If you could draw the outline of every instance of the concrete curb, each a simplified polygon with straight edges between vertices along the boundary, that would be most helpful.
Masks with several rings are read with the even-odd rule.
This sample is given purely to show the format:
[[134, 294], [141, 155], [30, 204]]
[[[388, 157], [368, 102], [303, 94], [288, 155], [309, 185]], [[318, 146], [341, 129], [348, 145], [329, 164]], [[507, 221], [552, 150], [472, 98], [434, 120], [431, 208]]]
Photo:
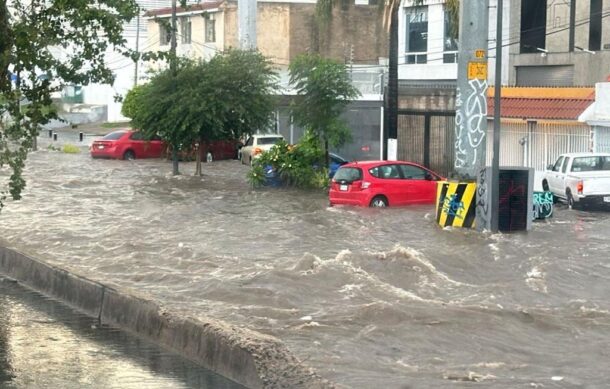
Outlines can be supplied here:
[[130, 294], [71, 273], [65, 270], [48, 264], [11, 249], [0, 246], [0, 272], [42, 293], [66, 302], [80, 311], [99, 320], [133, 332], [176, 351], [187, 358], [236, 382], [250, 388], [330, 388], [335, 387], [298, 361], [278, 339], [255, 332], [235, 327], [216, 320], [198, 320], [181, 318], [161, 309], [156, 302]]

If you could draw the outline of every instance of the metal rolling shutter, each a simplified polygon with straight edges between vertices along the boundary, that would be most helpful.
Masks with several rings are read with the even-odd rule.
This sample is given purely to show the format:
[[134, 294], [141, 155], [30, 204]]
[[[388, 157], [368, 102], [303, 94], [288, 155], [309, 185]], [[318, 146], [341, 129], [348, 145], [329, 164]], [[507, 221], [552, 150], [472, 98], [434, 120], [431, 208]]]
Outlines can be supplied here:
[[517, 66], [517, 86], [529, 86], [533, 87], [538, 86], [573, 86], [574, 68], [572, 65], [559, 65], [555, 66]]

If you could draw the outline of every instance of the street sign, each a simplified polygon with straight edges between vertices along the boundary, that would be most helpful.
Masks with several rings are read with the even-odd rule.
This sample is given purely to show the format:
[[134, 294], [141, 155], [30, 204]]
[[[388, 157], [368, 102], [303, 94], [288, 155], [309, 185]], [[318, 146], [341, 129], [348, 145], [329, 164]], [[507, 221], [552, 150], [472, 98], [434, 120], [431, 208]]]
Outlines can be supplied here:
[[480, 49], [475, 51], [475, 57], [478, 58], [482, 59], [485, 58], [485, 50]]
[[468, 78], [469, 80], [476, 79], [483, 80], [487, 80], [487, 63], [485, 62], [469, 62], [468, 65]]

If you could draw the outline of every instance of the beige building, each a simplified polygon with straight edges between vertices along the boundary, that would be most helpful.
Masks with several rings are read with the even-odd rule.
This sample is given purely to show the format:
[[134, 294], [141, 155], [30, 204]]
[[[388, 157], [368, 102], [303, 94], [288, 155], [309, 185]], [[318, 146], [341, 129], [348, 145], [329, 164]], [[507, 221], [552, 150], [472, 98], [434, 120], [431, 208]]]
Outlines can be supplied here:
[[[287, 66], [293, 58], [302, 53], [309, 51], [357, 65], [370, 64], [379, 64], [381, 59], [387, 58], [388, 44], [388, 34], [383, 25], [381, 16], [376, 5], [348, 3], [333, 10], [333, 16], [327, 24], [320, 24], [315, 18], [315, 2], [305, 1], [259, 1], [257, 5], [257, 48], [275, 64], [280, 67]], [[178, 8], [177, 45], [177, 54], [194, 58], [209, 58], [219, 51], [238, 46], [237, 1], [222, 1], [196, 4], [186, 9]], [[171, 8], [164, 8], [148, 12], [148, 41], [145, 47], [147, 51], [169, 50], [171, 36], [169, 27], [171, 22]]]

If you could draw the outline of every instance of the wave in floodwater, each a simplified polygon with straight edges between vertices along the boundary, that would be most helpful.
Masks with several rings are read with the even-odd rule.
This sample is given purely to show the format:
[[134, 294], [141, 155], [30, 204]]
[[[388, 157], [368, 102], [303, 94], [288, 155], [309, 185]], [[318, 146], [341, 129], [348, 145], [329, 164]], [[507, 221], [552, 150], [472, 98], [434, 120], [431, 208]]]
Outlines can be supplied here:
[[296, 355], [331, 380], [348, 387], [437, 387], [482, 381], [494, 387], [536, 386], [603, 387], [608, 380], [606, 367], [610, 319], [610, 262], [609, 258], [610, 214], [602, 212], [573, 212], [559, 206], [551, 220], [536, 223], [529, 233], [487, 235], [467, 230], [443, 230], [435, 225], [432, 206], [379, 210], [328, 206], [325, 193], [277, 189], [251, 190], [244, 177], [248, 169], [237, 161], [217, 161], [203, 166], [204, 176], [193, 177], [194, 163], [181, 163], [182, 176], [171, 176], [171, 163], [163, 160], [111, 161], [90, 159], [86, 153], [71, 155], [43, 150], [30, 155], [26, 172], [28, 186], [21, 201], [9, 203], [0, 215], [0, 238], [5, 244], [91, 278], [148, 294], [173, 310], [195, 317], [211, 316], [282, 338]]

